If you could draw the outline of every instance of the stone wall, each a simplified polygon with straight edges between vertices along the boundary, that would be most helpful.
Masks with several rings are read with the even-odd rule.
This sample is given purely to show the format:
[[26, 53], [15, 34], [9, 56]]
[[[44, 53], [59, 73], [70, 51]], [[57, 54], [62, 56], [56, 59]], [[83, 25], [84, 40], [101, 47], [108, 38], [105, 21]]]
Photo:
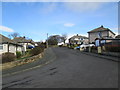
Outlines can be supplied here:
[[25, 64], [30, 63], [43, 57], [44, 53], [40, 53], [39, 55], [34, 56], [24, 59], [16, 61], [10, 62], [0, 65], [1, 68], [2, 66], [2, 70], [5, 69], [11, 68], [17, 66]]

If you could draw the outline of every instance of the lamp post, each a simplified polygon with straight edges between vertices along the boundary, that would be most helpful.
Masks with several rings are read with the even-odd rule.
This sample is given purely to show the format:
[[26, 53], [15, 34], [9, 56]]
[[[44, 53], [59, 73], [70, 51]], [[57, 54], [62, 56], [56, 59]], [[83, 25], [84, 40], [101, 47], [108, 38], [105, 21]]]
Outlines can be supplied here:
[[48, 32], [47, 35], [46, 46], [48, 49]]

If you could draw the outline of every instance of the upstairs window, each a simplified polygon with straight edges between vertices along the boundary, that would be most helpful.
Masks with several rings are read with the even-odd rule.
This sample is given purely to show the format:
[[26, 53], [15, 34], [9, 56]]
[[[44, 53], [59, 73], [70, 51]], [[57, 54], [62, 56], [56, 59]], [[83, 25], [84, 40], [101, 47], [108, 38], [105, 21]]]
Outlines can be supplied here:
[[98, 38], [102, 38], [102, 33], [100, 32], [98, 32]]

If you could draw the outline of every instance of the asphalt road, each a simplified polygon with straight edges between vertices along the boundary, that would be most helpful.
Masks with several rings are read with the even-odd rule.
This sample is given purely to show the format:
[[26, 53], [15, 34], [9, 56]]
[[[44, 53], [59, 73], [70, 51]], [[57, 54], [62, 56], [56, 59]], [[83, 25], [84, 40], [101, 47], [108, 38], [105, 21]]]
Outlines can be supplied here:
[[50, 48], [45, 52], [47, 53], [45, 56], [43, 61], [47, 61], [44, 63], [46, 64], [42, 63], [42, 66], [40, 62], [41, 60], [39, 60], [33, 63], [17, 67], [14, 68], [9, 70], [3, 71], [3, 88], [117, 88], [118, 86], [118, 63], [113, 61], [109, 60], [84, 54], [76, 50], [66, 48], [62, 48], [58, 47], [59, 48]]

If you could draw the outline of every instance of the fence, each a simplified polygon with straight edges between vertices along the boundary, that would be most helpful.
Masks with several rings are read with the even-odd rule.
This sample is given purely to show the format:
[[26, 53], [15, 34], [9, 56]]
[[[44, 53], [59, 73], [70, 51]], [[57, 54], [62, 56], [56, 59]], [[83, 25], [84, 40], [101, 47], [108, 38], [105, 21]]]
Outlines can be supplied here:
[[101, 48], [101, 54], [110, 55], [111, 56], [120, 57], [119, 55], [120, 53], [120, 39], [97, 39], [96, 42], [96, 46]]

